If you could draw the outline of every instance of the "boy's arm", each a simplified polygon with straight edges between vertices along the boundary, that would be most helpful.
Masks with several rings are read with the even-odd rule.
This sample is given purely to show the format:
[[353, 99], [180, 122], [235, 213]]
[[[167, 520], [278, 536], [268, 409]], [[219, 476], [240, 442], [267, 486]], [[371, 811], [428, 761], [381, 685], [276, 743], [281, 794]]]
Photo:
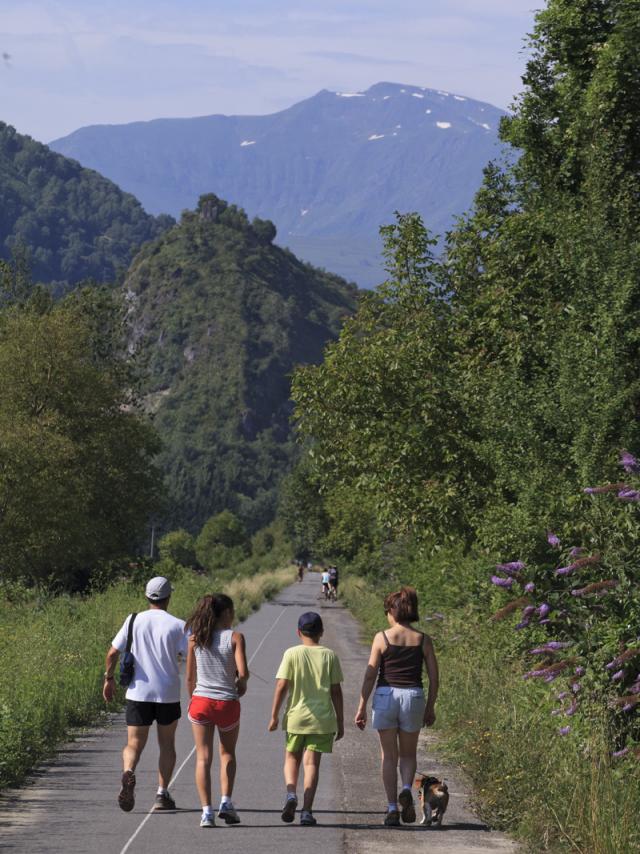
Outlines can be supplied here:
[[336, 736], [336, 741], [341, 739], [344, 734], [344, 710], [342, 689], [340, 683], [336, 683], [331, 685], [330, 693], [332, 702], [335, 710], [338, 728]]
[[286, 696], [288, 689], [289, 681], [285, 679], [277, 679], [274, 694], [272, 709], [271, 719], [268, 726], [268, 731], [273, 731], [277, 730], [279, 722], [279, 715], [282, 704]]

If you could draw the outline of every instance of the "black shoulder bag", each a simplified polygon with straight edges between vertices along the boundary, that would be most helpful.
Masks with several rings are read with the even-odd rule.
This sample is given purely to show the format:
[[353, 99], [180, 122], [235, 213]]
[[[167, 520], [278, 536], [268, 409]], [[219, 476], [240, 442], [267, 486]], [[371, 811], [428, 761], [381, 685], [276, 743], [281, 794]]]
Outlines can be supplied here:
[[133, 626], [137, 613], [132, 613], [129, 622], [128, 628], [126, 648], [120, 662], [120, 671], [119, 682], [121, 686], [126, 687], [130, 684], [134, 676], [134, 657], [131, 651], [133, 638]]

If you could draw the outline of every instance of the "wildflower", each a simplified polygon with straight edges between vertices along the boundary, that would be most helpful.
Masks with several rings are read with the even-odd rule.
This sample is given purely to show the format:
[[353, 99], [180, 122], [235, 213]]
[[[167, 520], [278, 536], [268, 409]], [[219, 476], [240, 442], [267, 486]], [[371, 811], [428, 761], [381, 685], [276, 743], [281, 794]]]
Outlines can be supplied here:
[[617, 496], [619, 500], [634, 502], [640, 501], [640, 491], [629, 489], [620, 491]]
[[635, 456], [623, 449], [620, 454], [619, 464], [629, 473], [640, 473], [640, 466]]
[[576, 667], [574, 672], [576, 676], [580, 677], [584, 676], [586, 671], [584, 667], [583, 666], [579, 666], [577, 667]]
[[562, 700], [572, 695], [569, 692], [565, 691], [558, 694], [557, 697], [558, 700]]
[[635, 707], [635, 703], [634, 703], [628, 702], [630, 703], [626, 703], [622, 708], [623, 713], [624, 712], [628, 712], [632, 711]]
[[640, 648], [628, 648], [626, 651], [616, 657], [610, 662], [606, 666], [605, 664], [605, 669], [610, 670], [614, 669], [628, 660], [635, 657], [636, 655], [640, 654]]
[[529, 654], [545, 654], [550, 652], [554, 652], [565, 649], [573, 645], [569, 642], [551, 641], [542, 646], [529, 651]]
[[618, 586], [619, 582], [614, 579], [606, 580], [592, 583], [582, 588], [576, 588], [571, 591], [571, 596], [580, 597], [594, 593], [598, 595], [606, 594], [609, 590]]
[[536, 609], [539, 616], [543, 619], [547, 617], [551, 610], [551, 606], [547, 603], [544, 603]]
[[581, 682], [572, 682], [571, 689], [574, 694], [579, 693], [582, 688]]
[[524, 587], [524, 592], [527, 593], [533, 593], [535, 590], [535, 584], [532, 582], [528, 582]]
[[575, 564], [571, 564], [571, 565], [560, 567], [555, 570], [555, 574], [560, 576], [564, 576], [572, 574], [576, 568]]
[[561, 544], [559, 539], [557, 535], [551, 531], [547, 531], [547, 540], [550, 546], [557, 548], [559, 548]]
[[574, 699], [570, 707], [565, 711], [565, 715], [570, 717], [574, 715], [576, 712], [578, 708], [578, 704], [576, 699]]
[[582, 490], [586, 494], [604, 494], [609, 492], [618, 491], [630, 488], [626, 483], [614, 483], [612, 484], [608, 484], [596, 487], [588, 487]]
[[582, 547], [574, 547], [570, 550], [569, 555], [571, 557], [578, 557], [586, 550]]
[[622, 669], [613, 674], [611, 678], [613, 682], [622, 680], [625, 674], [625, 673], [624, 669]]
[[523, 561], [516, 561], [512, 562], [498, 564], [496, 565], [496, 569], [499, 571], [505, 572], [509, 574], [519, 572], [527, 566]]
[[615, 758], [620, 758], [626, 755], [629, 751], [629, 747], [625, 747], [621, 749], [612, 753], [612, 757]]
[[513, 584], [513, 578], [501, 578], [496, 575], [491, 576], [491, 581], [494, 585], [505, 588], [511, 588]]
[[547, 618], [539, 620], [538, 625], [547, 625], [551, 623], [551, 620]]
[[499, 621], [501, 620], [523, 605], [527, 605], [529, 601], [526, 597], [521, 597], [512, 601], [492, 615], [492, 621]]
[[561, 736], [566, 736], [571, 731], [571, 727], [570, 726], [566, 726], [559, 729], [558, 732]]

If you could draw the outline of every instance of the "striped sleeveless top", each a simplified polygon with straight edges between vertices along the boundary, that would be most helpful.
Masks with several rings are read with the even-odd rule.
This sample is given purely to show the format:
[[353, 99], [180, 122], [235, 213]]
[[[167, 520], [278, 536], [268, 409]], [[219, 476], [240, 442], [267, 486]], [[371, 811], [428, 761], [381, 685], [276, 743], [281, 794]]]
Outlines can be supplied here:
[[194, 647], [197, 670], [196, 688], [193, 695], [218, 700], [238, 700], [238, 695], [235, 682], [237, 674], [236, 662], [232, 644], [233, 629], [220, 630], [213, 631], [211, 643], [208, 648]]

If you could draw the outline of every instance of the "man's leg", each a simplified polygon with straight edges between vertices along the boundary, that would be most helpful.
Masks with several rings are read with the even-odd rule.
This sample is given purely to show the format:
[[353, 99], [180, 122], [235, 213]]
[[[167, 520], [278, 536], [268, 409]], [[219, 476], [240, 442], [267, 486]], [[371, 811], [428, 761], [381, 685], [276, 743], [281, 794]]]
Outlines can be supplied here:
[[303, 810], [308, 811], [312, 811], [313, 803], [319, 780], [319, 769], [322, 753], [317, 751], [307, 749], [304, 753], [304, 791]]
[[149, 726], [134, 726], [130, 725], [127, 727], [128, 737], [127, 743], [123, 751], [123, 771], [134, 771], [139, 761], [140, 757], [147, 742], [149, 731]]
[[175, 736], [178, 720], [174, 720], [170, 725], [157, 725], [157, 734], [159, 749], [159, 787], [168, 789], [175, 765], [176, 761], [175, 742]]

